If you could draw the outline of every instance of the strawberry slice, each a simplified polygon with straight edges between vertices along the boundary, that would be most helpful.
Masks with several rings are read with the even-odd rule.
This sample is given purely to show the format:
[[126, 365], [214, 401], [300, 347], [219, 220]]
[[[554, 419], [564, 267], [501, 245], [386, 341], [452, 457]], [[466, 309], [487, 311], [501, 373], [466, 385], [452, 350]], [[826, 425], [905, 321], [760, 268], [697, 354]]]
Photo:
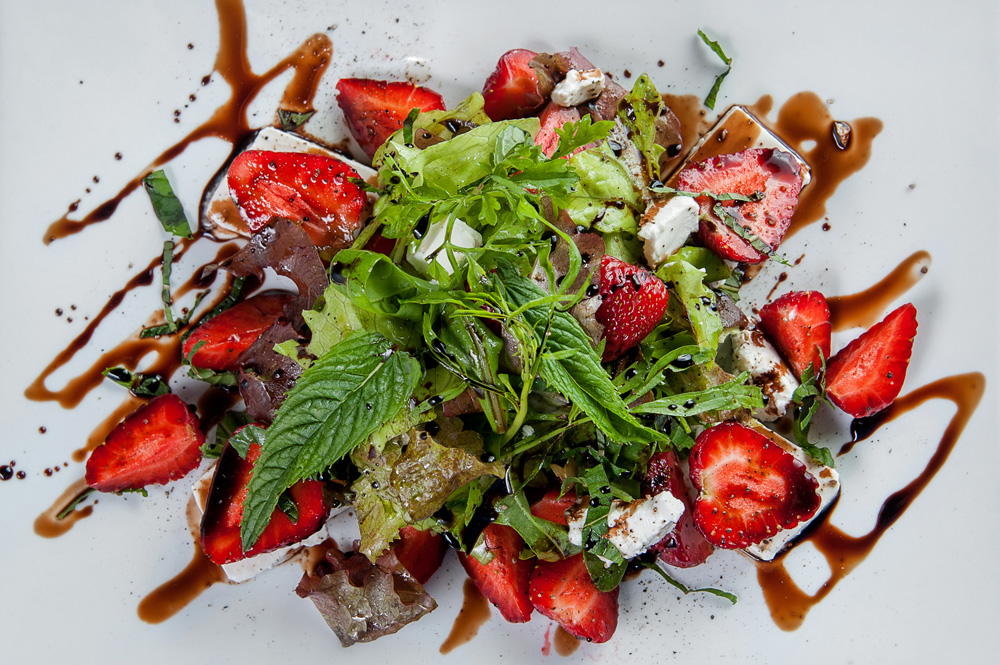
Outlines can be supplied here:
[[[199, 325], [183, 343], [184, 358], [190, 358], [192, 366], [217, 371], [234, 371], [239, 368], [238, 359], [282, 314], [284, 306], [295, 297], [290, 293], [265, 293], [250, 298], [237, 304]], [[200, 344], [198, 350], [191, 356], [192, 350]]]
[[441, 566], [447, 549], [447, 545], [441, 536], [430, 530], [423, 531], [409, 525], [400, 530], [400, 539], [392, 544], [392, 548], [398, 560], [415, 579], [421, 584], [425, 584]]
[[889, 406], [898, 396], [905, 378], [917, 329], [916, 310], [913, 305], [908, 303], [896, 309], [837, 353], [828, 363], [826, 377], [826, 391], [831, 401], [846, 412], [857, 418], [871, 415]]
[[201, 449], [204, 439], [199, 420], [187, 404], [174, 394], [163, 394], [142, 405], [115, 427], [104, 442], [93, 451], [86, 465], [86, 481], [89, 486], [102, 492], [112, 492], [140, 489], [151, 484], [164, 484], [182, 477], [198, 466], [202, 457]]
[[322, 155], [250, 150], [237, 155], [227, 173], [228, 186], [242, 217], [252, 232], [259, 231], [275, 217], [288, 218], [300, 224], [317, 247], [338, 249], [350, 246], [356, 232], [367, 218], [369, 202], [366, 194], [348, 179], [359, 177], [355, 170], [340, 160]]
[[298, 519], [294, 523], [280, 507], [276, 507], [264, 532], [252, 548], [244, 553], [241, 545], [240, 526], [247, 489], [253, 467], [260, 455], [261, 447], [257, 444], [251, 445], [244, 460], [232, 446], [227, 444], [220, 457], [212, 481], [201, 522], [200, 537], [201, 546], [206, 555], [217, 564], [231, 563], [254, 555], [275, 550], [300, 541], [316, 532], [323, 524], [330, 512], [324, 501], [322, 481], [306, 480], [296, 483], [288, 491], [298, 510]]
[[539, 561], [531, 575], [530, 584], [530, 596], [533, 606], [543, 615], [557, 622], [569, 633], [578, 638], [597, 643], [607, 642], [613, 635], [618, 623], [618, 605], [619, 587], [607, 592], [599, 591], [592, 582], [581, 553], [555, 562]]
[[700, 492], [695, 504], [694, 523], [709, 542], [717, 547], [728, 549], [744, 548], [773, 536], [779, 529], [790, 528], [812, 517], [820, 506], [817, 481], [798, 460], [764, 436], [737, 422], [725, 422], [702, 432], [697, 439], [689, 460], [691, 480], [696, 490]]
[[493, 73], [487, 78], [483, 88], [483, 95], [485, 102], [484, 110], [491, 119], [495, 121], [527, 117], [540, 109], [546, 100], [539, 92], [539, 80], [536, 72], [529, 64], [538, 54], [526, 49], [512, 49], [501, 56]]
[[816, 374], [821, 371], [823, 359], [829, 359], [831, 347], [831, 326], [829, 306], [823, 294], [817, 291], [788, 292], [760, 309], [760, 328], [799, 378], [811, 363]]
[[548, 492], [539, 500], [530, 506], [530, 512], [535, 517], [547, 520], [566, 527], [567, 523], [565, 512], [576, 503], [576, 494], [572, 491], [568, 491], [560, 497], [560, 490], [556, 489]]
[[[773, 249], [779, 245], [789, 227], [802, 185], [802, 177], [798, 166], [789, 153], [769, 148], [765, 149], [749, 149], [739, 153], [716, 156], [686, 168], [677, 176], [677, 188], [682, 191], [697, 192], [707, 191], [717, 194], [733, 193], [748, 196], [763, 194], [762, 200], [742, 203], [721, 202], [723, 207], [738, 223]], [[725, 225], [713, 211], [716, 202], [711, 197], [701, 196], [696, 199], [702, 209], [699, 236], [704, 244], [725, 259], [750, 263], [759, 263], [768, 257]]]
[[373, 157], [378, 149], [390, 136], [401, 128], [408, 114], [415, 108], [425, 111], [446, 109], [440, 95], [432, 90], [405, 82], [390, 82], [367, 79], [349, 79], [340, 79], [337, 85], [338, 94], [337, 101], [346, 118], [351, 134], [368, 156]]
[[[541, 127], [533, 142], [542, 147], [543, 154], [550, 158], [555, 151], [559, 142], [559, 135], [555, 132], [569, 122], [578, 123], [581, 118], [580, 112], [575, 108], [565, 108], [550, 102], [539, 116]], [[582, 146], [577, 152], [586, 148]]]
[[534, 564], [534, 559], [520, 559], [520, 553], [524, 544], [523, 540], [513, 528], [491, 522], [483, 531], [486, 547], [494, 555], [488, 564], [483, 564], [473, 557], [459, 553], [459, 559], [467, 573], [483, 596], [496, 606], [507, 621], [517, 623], [529, 621], [533, 607], [528, 594], [529, 580]]
[[670, 449], [653, 456], [649, 461], [643, 487], [645, 495], [652, 495], [667, 491], [684, 503], [685, 511], [678, 521], [675, 529], [650, 549], [656, 552], [661, 560], [670, 565], [682, 568], [694, 567], [703, 563], [714, 550], [712, 544], [708, 542], [696, 527], [694, 521], [694, 503], [685, 481], [677, 455]]
[[604, 362], [614, 360], [645, 338], [660, 322], [666, 309], [669, 295], [666, 285], [652, 273], [640, 267], [626, 263], [610, 255], [604, 255], [601, 260], [599, 293], [603, 300], [595, 315], [596, 320], [605, 326], [604, 335], [606, 342], [603, 358]]

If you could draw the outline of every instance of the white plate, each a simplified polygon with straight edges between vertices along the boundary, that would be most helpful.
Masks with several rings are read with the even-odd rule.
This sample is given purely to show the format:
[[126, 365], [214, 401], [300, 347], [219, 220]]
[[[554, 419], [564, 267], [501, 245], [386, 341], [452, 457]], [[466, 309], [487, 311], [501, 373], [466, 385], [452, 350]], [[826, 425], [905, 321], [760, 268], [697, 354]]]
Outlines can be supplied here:
[[[720, 66], [695, 35], [702, 27], [734, 57], [734, 70], [723, 86], [718, 108], [773, 94], [777, 106], [798, 90], [815, 90], [841, 119], [875, 116], [885, 121], [867, 168], [843, 184], [828, 206], [829, 233], [814, 225], [785, 243], [788, 255], [806, 254], [789, 285], [845, 295], [868, 287], [915, 250], [930, 250], [934, 263], [925, 279], [905, 295], [919, 310], [920, 330], [905, 392], [948, 375], [979, 370], [988, 376], [985, 400], [944, 468], [864, 563], [812, 611], [799, 631], [781, 632], [768, 617], [752, 564], [720, 554], [711, 565], [677, 574], [685, 582], [725, 587], [740, 594], [736, 607], [709, 595], [684, 596], [648, 575], [623, 589], [620, 630], [609, 645], [582, 645], [568, 661], [651, 663], [684, 658], [701, 662], [936, 662], [959, 652], [972, 662], [987, 662], [998, 612], [998, 492], [996, 307], [994, 259], [998, 246], [995, 194], [998, 183], [998, 8], [993, 0], [936, 5], [910, 2], [657, 2], [624, 9], [612, 2], [449, 4], [434, 10], [393, 3], [247, 2], [250, 64], [262, 72], [318, 30], [331, 35], [336, 53], [321, 86], [311, 130], [332, 141], [345, 135], [331, 92], [339, 76], [394, 78], [424, 68], [450, 104], [480, 86], [502, 51], [517, 46], [553, 51], [575, 45], [607, 71], [648, 71], [662, 91], [704, 95]], [[453, 558], [429, 586], [441, 608], [399, 634], [343, 653], [310, 604], [290, 594], [300, 572], [292, 565], [244, 586], [214, 586], [163, 625], [149, 625], [136, 618], [138, 600], [184, 567], [193, 552], [183, 511], [188, 482], [146, 499], [103, 497], [92, 516], [55, 541], [33, 535], [32, 522], [84, 470], [70, 455], [122, 397], [114, 386], [101, 386], [75, 410], [24, 400], [23, 391], [56, 352], [78, 334], [117, 288], [158, 252], [163, 239], [142, 193], [128, 197], [111, 220], [47, 247], [41, 243], [43, 230], [79, 198], [81, 213], [107, 199], [158, 155], [209, 116], [228, 94], [220, 79], [202, 88], [200, 79], [211, 72], [219, 34], [212, 3], [187, 0], [161, 3], [104, 0], [85, 3], [0, 3], [0, 204], [2, 211], [3, 343], [0, 464], [13, 459], [28, 478], [0, 483], [0, 638], [4, 662], [83, 662], [130, 658], [150, 662], [311, 662], [344, 656], [356, 663], [439, 662], [439, 648], [461, 606], [461, 573]], [[953, 409], [937, 401], [886, 428], [841, 462], [848, 532], [869, 530], [882, 499], [922, 469]], [[507, 626], [495, 616], [474, 641], [453, 651], [444, 661], [538, 662], [550, 623], [538, 615], [526, 626]], [[159, 304], [153, 287], [130, 296], [75, 363], [50, 381], [56, 388], [140, 325]], [[167, 169], [191, 215], [202, 186], [228, 149], [212, 139], [190, 149]], [[787, 565], [808, 586], [826, 577], [823, 565], [804, 552]], [[262, 94], [250, 122], [269, 125], [281, 84]], [[44, 468], [69, 464], [48, 478]]]

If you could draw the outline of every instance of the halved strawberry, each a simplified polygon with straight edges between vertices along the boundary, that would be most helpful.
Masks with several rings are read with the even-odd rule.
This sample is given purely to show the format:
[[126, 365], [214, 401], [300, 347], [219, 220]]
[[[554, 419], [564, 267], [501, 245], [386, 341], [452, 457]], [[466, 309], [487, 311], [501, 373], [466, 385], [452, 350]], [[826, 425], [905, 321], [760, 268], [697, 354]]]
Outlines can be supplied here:
[[204, 439], [199, 420], [186, 403], [174, 394], [164, 394], [139, 407], [114, 428], [103, 444], [94, 449], [86, 465], [86, 481], [89, 486], [100, 491], [111, 492], [139, 489], [151, 484], [164, 484], [182, 477], [198, 466], [202, 457], [201, 449]]
[[405, 82], [390, 82], [367, 79], [340, 79], [337, 85], [338, 96], [337, 103], [343, 111], [352, 135], [367, 155], [371, 158], [388, 137], [400, 129], [408, 114], [415, 108], [425, 111], [446, 109], [440, 95], [432, 90]]
[[520, 553], [524, 544], [523, 540], [513, 528], [491, 522], [484, 530], [483, 535], [486, 546], [493, 556], [489, 563], [483, 564], [473, 557], [460, 553], [459, 558], [467, 573], [481, 593], [497, 608], [507, 621], [517, 623], [529, 621], [532, 610], [532, 605], [528, 595], [529, 578], [535, 563], [533, 559], [520, 559]]
[[530, 584], [530, 596], [533, 606], [543, 615], [557, 622], [569, 633], [575, 637], [598, 643], [606, 642], [612, 637], [617, 627], [619, 587], [607, 592], [598, 591], [592, 581], [581, 553], [555, 562], [539, 561], [531, 575]]
[[896, 309], [842, 349], [828, 362], [826, 377], [826, 391], [832, 402], [854, 417], [869, 416], [889, 406], [898, 396], [905, 378], [917, 329], [916, 310], [913, 305], [908, 303]]
[[718, 547], [728, 549], [744, 548], [773, 536], [779, 529], [790, 528], [814, 516], [820, 505], [817, 480], [806, 472], [804, 465], [766, 437], [737, 422], [725, 422], [702, 432], [697, 439], [690, 456], [690, 476], [695, 489], [699, 491], [694, 513], [695, 524], [709, 542]]
[[818, 291], [788, 292], [760, 309], [760, 328], [799, 378], [811, 363], [816, 374], [821, 371], [823, 359], [830, 359], [831, 333], [830, 311], [825, 297]]
[[399, 561], [414, 578], [421, 584], [425, 584], [441, 566], [448, 546], [440, 535], [430, 530], [423, 531], [409, 525], [400, 530], [400, 538], [392, 544], [392, 549]]
[[715, 549], [697, 529], [694, 522], [694, 504], [685, 481], [678, 457], [671, 449], [654, 455], [649, 461], [643, 486], [644, 492], [652, 496], [666, 490], [684, 503], [685, 511], [678, 521], [675, 529], [650, 549], [656, 552], [661, 560], [670, 565], [683, 568], [693, 567], [703, 563]]
[[252, 232], [259, 231], [275, 217], [287, 218], [300, 224], [317, 247], [339, 249], [350, 245], [356, 232], [365, 221], [369, 208], [368, 196], [348, 178], [359, 178], [355, 170], [340, 160], [322, 155], [251, 150], [238, 155], [231, 164], [227, 174], [228, 185], [242, 217]]
[[540, 129], [534, 140], [537, 145], [541, 146], [544, 154], [550, 158], [555, 151], [559, 142], [559, 137], [555, 130], [562, 128], [568, 122], [578, 123], [581, 118], [580, 112], [575, 108], [565, 108], [550, 102], [542, 112], [539, 117], [541, 125]]
[[567, 525], [565, 511], [572, 507], [576, 502], [576, 494], [571, 490], [560, 496], [560, 490], [554, 489], [545, 494], [542, 498], [530, 506], [530, 512], [535, 517], [547, 520], [563, 526]]
[[[708, 191], [717, 194], [735, 193], [746, 196], [763, 195], [761, 200], [741, 203], [721, 202], [722, 207], [741, 226], [773, 249], [779, 245], [789, 227], [803, 181], [798, 165], [787, 152], [769, 149], [749, 149], [739, 153], [715, 156], [686, 168], [677, 176], [677, 189], [688, 192]], [[713, 211], [716, 201], [706, 195], [696, 199], [701, 207], [701, 218], [699, 236], [704, 244], [724, 258], [749, 263], [759, 263], [767, 257], [725, 225]]]
[[528, 63], [538, 54], [526, 49], [514, 49], [502, 54], [494, 71], [487, 79], [483, 88], [484, 110], [493, 121], [520, 118], [531, 115], [545, 104], [546, 99], [538, 92], [539, 81], [536, 72]]
[[264, 532], [252, 548], [244, 552], [241, 545], [240, 526], [247, 489], [253, 467], [259, 457], [261, 448], [256, 443], [250, 446], [246, 459], [242, 459], [234, 448], [227, 444], [219, 458], [201, 521], [200, 536], [201, 547], [207, 556], [217, 564], [229, 563], [296, 543], [313, 534], [322, 526], [330, 512], [324, 501], [322, 482], [314, 480], [300, 481], [287, 490], [298, 509], [297, 521], [293, 522], [280, 507], [276, 507]]
[[[265, 293], [250, 298], [235, 305], [197, 327], [182, 345], [185, 359], [189, 357], [194, 367], [218, 371], [235, 371], [238, 367], [237, 359], [281, 316], [285, 304], [295, 298], [291, 293]], [[192, 350], [200, 344], [198, 350], [191, 356]]]
[[595, 315], [596, 320], [605, 326], [604, 335], [606, 342], [603, 358], [604, 363], [613, 360], [635, 346], [659, 324], [666, 309], [669, 295], [666, 285], [656, 276], [643, 268], [626, 263], [610, 255], [604, 255], [601, 260], [599, 293], [603, 300]]

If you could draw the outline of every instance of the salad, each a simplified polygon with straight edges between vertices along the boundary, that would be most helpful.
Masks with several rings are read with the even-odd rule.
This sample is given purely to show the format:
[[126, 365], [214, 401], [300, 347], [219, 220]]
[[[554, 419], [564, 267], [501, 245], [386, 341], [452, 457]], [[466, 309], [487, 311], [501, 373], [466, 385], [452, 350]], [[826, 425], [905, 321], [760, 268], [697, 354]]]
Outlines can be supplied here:
[[[618, 592], [628, 570], [649, 568], [682, 589], [669, 570], [700, 565], [716, 549], [738, 549], [763, 562], [775, 558], [838, 497], [839, 481], [831, 452], [809, 438], [811, 420], [823, 402], [862, 419], [890, 406], [901, 390], [917, 329], [914, 307], [900, 306], [842, 349], [831, 349], [830, 309], [819, 291], [786, 293], [754, 313], [740, 310], [740, 288], [762, 261], [787, 262], [778, 249], [811, 176], [807, 162], [757, 121], [753, 145], [726, 154], [689, 153], [680, 121], [645, 74], [625, 89], [575, 49], [551, 54], [516, 49], [503, 54], [482, 88], [449, 110], [435, 91], [409, 82], [341, 79], [337, 103], [372, 168], [333, 154], [299, 136], [308, 113], [278, 114], [285, 131], [265, 130], [233, 158], [204, 207], [202, 227], [217, 238], [246, 237], [243, 248], [221, 263], [231, 287], [214, 307], [173, 313], [170, 276], [173, 253], [193, 231], [163, 171], [150, 172], [142, 181], [169, 239], [162, 254], [163, 323], [142, 329], [141, 338], [176, 338], [188, 376], [243, 401], [219, 414], [195, 413], [159, 375], [110, 366], [104, 374], [146, 401], [119, 424], [87, 460], [87, 484], [96, 491], [130, 492], [185, 477], [209, 457], [218, 461], [199, 483], [201, 549], [233, 581], [242, 581], [309, 544], [320, 549], [295, 592], [313, 602], [345, 646], [394, 632], [436, 607], [423, 586], [453, 548], [477, 590], [515, 624], [542, 613], [578, 639], [610, 641], [619, 620]], [[357, 518], [360, 538], [345, 552], [326, 540], [325, 522], [348, 505]], [[295, 290], [259, 288], [269, 270], [293, 281]], [[845, 149], [852, 129], [845, 125], [835, 137]], [[787, 424], [786, 437], [761, 423]], [[723, 48], [703, 36], [707, 45], [727, 61]], [[736, 600], [723, 588], [700, 591]]]

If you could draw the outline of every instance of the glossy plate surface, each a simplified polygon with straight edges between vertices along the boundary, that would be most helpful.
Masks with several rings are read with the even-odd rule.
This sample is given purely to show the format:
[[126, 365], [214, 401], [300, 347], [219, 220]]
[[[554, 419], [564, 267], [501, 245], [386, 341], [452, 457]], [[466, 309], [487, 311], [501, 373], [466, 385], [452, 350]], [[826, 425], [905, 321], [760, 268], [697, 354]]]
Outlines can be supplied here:
[[[800, 630], [784, 632], [769, 618], [752, 563], [730, 553], [675, 576], [690, 586], [718, 586], [739, 594], [737, 606], [705, 594], [683, 595], [648, 573], [623, 588], [620, 630], [609, 645], [582, 645], [566, 661], [616, 663], [935, 662], [959, 651], [971, 662], [988, 662], [1000, 609], [998, 450], [995, 258], [999, 245], [995, 192], [1000, 180], [998, 6], [993, 0], [950, 3], [947, 10], [914, 2], [740, 2], [572, 3], [452, 3], [433, 9], [398, 3], [247, 2], [249, 61], [256, 72], [265, 71], [317, 31], [330, 35], [335, 54], [317, 95], [311, 132], [333, 143], [347, 135], [332, 93], [339, 77], [420, 78], [454, 104], [480, 86], [501, 53], [514, 46], [552, 52], [574, 46], [619, 79], [647, 71], [663, 93], [705, 95], [721, 67], [695, 33], [703, 27], [735, 60], [716, 108], [773, 96], [776, 109], [795, 92], [814, 90], [841, 120], [873, 116], [885, 122], [866, 168], [843, 184], [827, 206], [828, 232], [816, 223], [792, 237], [782, 248], [789, 257], [806, 257], [792, 270], [773, 266], [758, 278], [765, 293], [784, 269], [789, 277], [779, 290], [816, 288], [830, 295], [851, 294], [871, 286], [912, 253], [926, 249], [934, 259], [926, 276], [900, 299], [916, 305], [921, 325], [904, 393], [947, 375], [979, 371], [987, 376], [983, 402], [943, 469], [862, 564], [808, 615]], [[0, 267], [3, 295], [0, 465], [12, 460], [27, 477], [0, 482], [0, 640], [3, 662], [82, 662], [139, 659], [143, 662], [314, 662], [347, 657], [352, 663], [539, 662], [553, 625], [538, 615], [527, 625], [507, 626], [495, 615], [474, 640], [442, 658], [438, 651], [461, 607], [463, 575], [453, 556], [428, 587], [441, 607], [399, 634], [344, 652], [310, 604], [292, 595], [300, 567], [286, 565], [242, 586], [213, 586], [167, 622], [151, 626], [137, 617], [139, 600], [185, 567], [193, 552], [184, 511], [193, 477], [144, 498], [103, 496], [91, 515], [57, 540], [36, 536], [31, 525], [84, 470], [71, 456], [121, 400], [120, 388], [101, 385], [74, 410], [24, 399], [23, 392], [54, 355], [77, 336], [117, 289], [158, 255], [164, 238], [141, 191], [126, 197], [111, 220], [46, 246], [42, 234], [78, 198], [81, 215], [112, 196], [167, 148], [208, 118], [230, 92], [217, 74], [207, 86], [220, 36], [213, 4], [194, 0], [154, 3], [101, 0], [87, 3], [0, 3]], [[955, 407], [936, 400], [897, 420], [838, 462], [845, 492], [835, 522], [851, 534], [870, 530], [883, 499], [922, 471]], [[73, 362], [48, 380], [56, 389], [145, 322], [160, 304], [156, 287], [130, 294]], [[229, 151], [223, 141], [207, 139], [192, 146], [166, 168], [192, 218], [203, 186]], [[787, 559], [788, 570], [811, 593], [827, 578], [827, 563], [806, 546]], [[287, 76], [263, 92], [249, 111], [252, 126], [269, 125]], [[834, 449], [847, 440], [847, 419], [830, 417], [822, 424]], [[834, 337], [837, 349], [858, 333], [851, 330]]]

